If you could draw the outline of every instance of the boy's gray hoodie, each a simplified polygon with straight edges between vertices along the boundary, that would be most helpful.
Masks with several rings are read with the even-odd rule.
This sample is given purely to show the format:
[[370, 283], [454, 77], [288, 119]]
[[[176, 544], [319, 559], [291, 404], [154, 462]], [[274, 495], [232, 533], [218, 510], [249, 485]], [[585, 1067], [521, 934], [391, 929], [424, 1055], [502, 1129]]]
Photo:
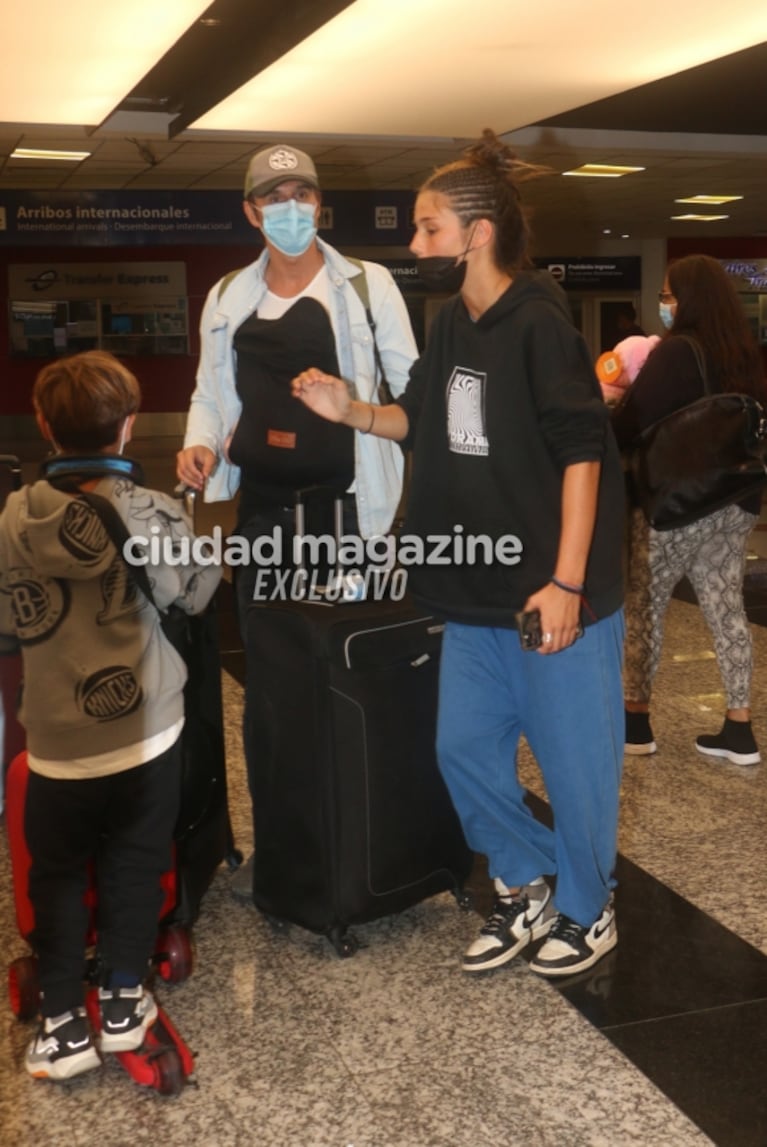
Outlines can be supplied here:
[[[10, 495], [0, 519], [0, 647], [18, 640], [23, 654], [24, 686], [20, 715], [30, 752], [37, 757], [59, 761], [93, 756], [140, 742], [173, 726], [183, 715], [183, 687], [187, 676], [183, 660], [163, 635], [157, 609], [136, 586], [96, 511], [83, 501], [41, 480]], [[112, 501], [130, 534], [179, 540], [194, 535], [178, 502], [122, 476], [101, 478], [93, 492]], [[163, 609], [174, 603], [190, 614], [201, 611], [211, 598], [222, 573], [217, 566], [147, 564], [156, 605]], [[73, 771], [73, 777], [92, 774]]]

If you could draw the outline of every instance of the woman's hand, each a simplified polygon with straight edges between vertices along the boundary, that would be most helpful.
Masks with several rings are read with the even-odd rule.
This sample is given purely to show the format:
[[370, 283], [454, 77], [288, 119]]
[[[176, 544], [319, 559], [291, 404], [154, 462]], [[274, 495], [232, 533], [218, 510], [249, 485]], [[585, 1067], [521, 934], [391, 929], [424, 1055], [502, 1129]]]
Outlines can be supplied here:
[[580, 620], [581, 596], [564, 590], [550, 583], [529, 597], [524, 607], [525, 611], [536, 609], [540, 610], [543, 641], [537, 652], [545, 655], [558, 652], [572, 644], [582, 633]]
[[346, 423], [351, 413], [352, 401], [347, 384], [341, 379], [323, 372], [316, 368], [310, 368], [293, 379], [291, 385], [292, 394], [317, 414], [331, 422]]

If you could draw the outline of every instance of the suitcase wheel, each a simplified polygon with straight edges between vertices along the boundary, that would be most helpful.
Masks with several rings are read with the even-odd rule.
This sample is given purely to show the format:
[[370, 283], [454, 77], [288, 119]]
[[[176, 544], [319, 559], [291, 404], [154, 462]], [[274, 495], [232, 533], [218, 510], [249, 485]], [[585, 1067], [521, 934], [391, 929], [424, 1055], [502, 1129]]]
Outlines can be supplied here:
[[474, 905], [472, 894], [461, 888], [457, 888], [453, 893], [458, 907], [462, 911], [467, 913], [473, 909]]
[[230, 871], [235, 871], [242, 865], [244, 858], [242, 851], [238, 848], [234, 848], [226, 855], [226, 864]]
[[262, 911], [262, 916], [270, 926], [276, 931], [284, 931], [287, 927], [287, 921], [284, 919], [273, 915], [266, 911]]
[[10, 964], [8, 972], [8, 990], [11, 1009], [16, 1018], [23, 1021], [32, 1019], [37, 1015], [40, 998], [40, 991], [37, 959], [32, 956], [18, 957]]
[[158, 973], [163, 980], [169, 983], [183, 983], [192, 973], [194, 965], [194, 954], [190, 935], [187, 929], [178, 925], [169, 925], [161, 930], [158, 936], [154, 960]]
[[336, 926], [330, 929], [327, 934], [328, 938], [338, 954], [342, 958], [350, 958], [359, 950], [360, 944], [356, 937], [352, 934], [347, 932], [345, 928]]

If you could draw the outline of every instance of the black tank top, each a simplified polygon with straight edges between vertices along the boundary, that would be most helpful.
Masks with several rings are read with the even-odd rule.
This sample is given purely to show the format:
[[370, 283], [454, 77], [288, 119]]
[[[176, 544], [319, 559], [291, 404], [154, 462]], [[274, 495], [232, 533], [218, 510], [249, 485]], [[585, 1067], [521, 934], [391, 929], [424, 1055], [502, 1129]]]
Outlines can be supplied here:
[[313, 366], [333, 375], [340, 374], [332, 327], [326, 308], [314, 298], [301, 298], [278, 319], [264, 320], [253, 314], [243, 322], [234, 335], [237, 389], [243, 408], [229, 450], [230, 459], [241, 468], [241, 516], [264, 505], [293, 505], [293, 492], [300, 487], [321, 484], [345, 492], [354, 478], [354, 433], [350, 428], [329, 422], [314, 413], [290, 393], [290, 381], [300, 372]]

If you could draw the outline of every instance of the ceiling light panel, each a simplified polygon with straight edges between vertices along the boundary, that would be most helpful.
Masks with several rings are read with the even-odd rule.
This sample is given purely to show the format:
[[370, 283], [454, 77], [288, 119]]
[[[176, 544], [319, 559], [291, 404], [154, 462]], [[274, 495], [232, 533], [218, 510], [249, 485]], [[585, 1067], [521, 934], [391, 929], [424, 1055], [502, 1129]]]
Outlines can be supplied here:
[[556, 0], [541, 0], [533, 5], [510, 0], [473, 0], [469, 21], [464, 0], [358, 0], [189, 126], [202, 130], [289, 133], [344, 133], [360, 135], [476, 138], [486, 124], [503, 133], [767, 40], [767, 8], [750, 0], [730, 0], [725, 11], [716, 0], [644, 0], [641, 20], [633, 22], [630, 35], [615, 37], [615, 0], [588, 0], [589, 37], [583, 37], [583, 6]]
[[10, 160], [30, 160], [80, 162], [93, 154], [89, 151], [55, 150], [18, 147], [11, 153]]
[[714, 206], [742, 200], [744, 197], [741, 195], [733, 195], [729, 196], [725, 195], [705, 195], [701, 194], [683, 198], [676, 198], [673, 202], [684, 204], [693, 204]]
[[6, 123], [98, 125], [210, 4], [207, 0], [132, 0], [128, 3], [105, 3], [101, 0], [37, 0], [33, 7], [18, 2], [4, 6], [0, 84], [0, 120]]
[[606, 178], [619, 178], [626, 175], [644, 171], [644, 167], [614, 165], [605, 164], [588, 163], [562, 173], [566, 176], [576, 176]]
[[669, 217], [674, 221], [697, 222], [701, 222], [705, 223], [729, 219], [729, 215], [723, 214], [714, 215], [690, 213], [685, 214], [676, 215]]

